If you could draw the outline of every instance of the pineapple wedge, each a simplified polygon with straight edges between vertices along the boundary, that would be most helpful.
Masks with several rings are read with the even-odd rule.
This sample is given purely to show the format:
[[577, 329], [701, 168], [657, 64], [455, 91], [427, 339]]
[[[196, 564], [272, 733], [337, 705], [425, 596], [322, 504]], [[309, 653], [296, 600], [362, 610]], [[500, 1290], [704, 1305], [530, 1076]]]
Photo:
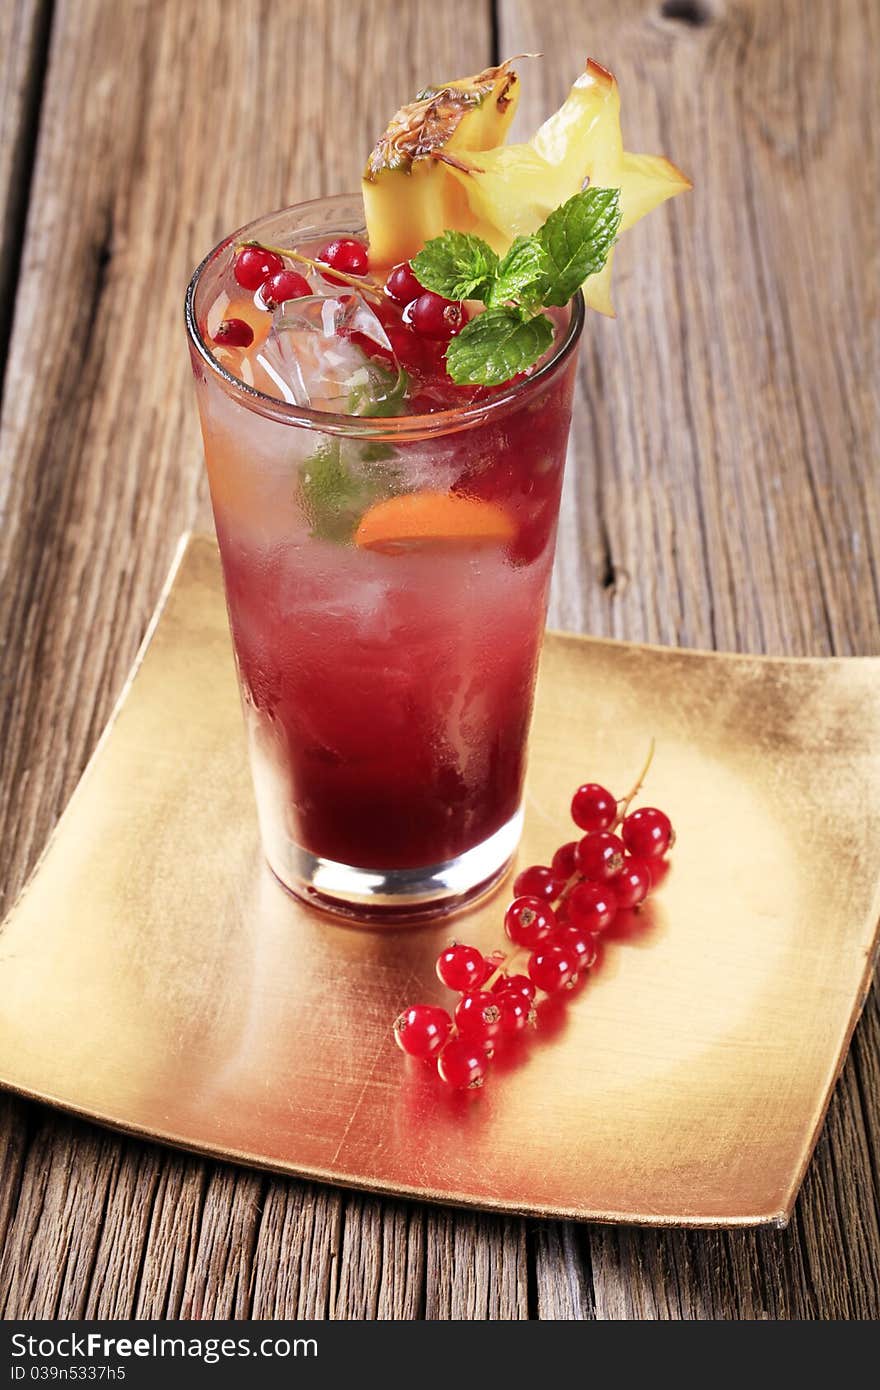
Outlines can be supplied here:
[[[594, 186], [620, 188], [621, 233], [663, 201], [691, 187], [690, 180], [665, 157], [624, 152], [620, 124], [620, 95], [615, 77], [591, 58], [561, 107], [540, 128], [528, 143], [486, 149], [476, 158], [469, 153], [448, 160], [446, 166], [465, 194], [469, 210], [447, 225], [482, 236], [500, 253], [506, 250], [515, 236], [534, 232], [554, 210], [581, 189], [587, 179]], [[599, 312], [614, 316], [610, 286], [613, 251], [601, 272], [587, 280], [582, 290], [588, 304]], [[445, 161], [445, 151], [435, 157]]]
[[415, 101], [399, 109], [369, 157], [362, 185], [372, 264], [384, 267], [413, 257], [429, 239], [448, 229], [473, 221], [465, 191], [451, 175], [458, 157], [489, 149], [502, 143], [515, 113], [519, 92], [519, 80], [509, 61], [478, 74], [426, 89]]

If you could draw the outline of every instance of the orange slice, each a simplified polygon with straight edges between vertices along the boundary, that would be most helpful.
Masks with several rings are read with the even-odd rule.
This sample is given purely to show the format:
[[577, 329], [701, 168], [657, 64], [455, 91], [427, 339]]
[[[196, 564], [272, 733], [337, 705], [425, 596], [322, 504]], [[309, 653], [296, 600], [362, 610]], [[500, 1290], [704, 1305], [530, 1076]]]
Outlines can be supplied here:
[[516, 531], [513, 520], [503, 508], [492, 502], [432, 490], [390, 497], [373, 505], [362, 517], [355, 535], [356, 546], [388, 554], [398, 554], [426, 547], [509, 543]]

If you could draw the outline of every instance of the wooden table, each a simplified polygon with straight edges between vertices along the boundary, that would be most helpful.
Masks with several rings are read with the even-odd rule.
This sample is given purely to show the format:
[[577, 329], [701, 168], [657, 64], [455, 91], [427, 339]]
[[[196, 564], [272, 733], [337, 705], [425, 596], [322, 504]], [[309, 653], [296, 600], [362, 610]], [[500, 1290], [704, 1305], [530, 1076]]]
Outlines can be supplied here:
[[[696, 190], [629, 235], [618, 254], [616, 323], [592, 318], [585, 338], [552, 620], [556, 626], [671, 644], [787, 654], [864, 654], [880, 652], [880, 501], [878, 497], [877, 172], [879, 8], [874, 0], [553, 0], [262, 0], [7, 0], [0, 12], [0, 191], [3, 197], [0, 328], [5, 358], [0, 476], [0, 844], [4, 906], [16, 895], [83, 769], [134, 656], [182, 529], [211, 526], [180, 307], [188, 271], [221, 234], [266, 209], [355, 185], [366, 151], [396, 104], [428, 81], [473, 71], [503, 54], [541, 50], [544, 61], [524, 64], [523, 130], [559, 101], [588, 51], [619, 74], [629, 147], [669, 152], [695, 178]], [[231, 1168], [118, 1137], [29, 1103], [0, 1098], [0, 1311], [8, 1317], [869, 1318], [880, 1314], [880, 1009], [870, 997], [789, 1229], [698, 1234], [529, 1222], [388, 1201]]]

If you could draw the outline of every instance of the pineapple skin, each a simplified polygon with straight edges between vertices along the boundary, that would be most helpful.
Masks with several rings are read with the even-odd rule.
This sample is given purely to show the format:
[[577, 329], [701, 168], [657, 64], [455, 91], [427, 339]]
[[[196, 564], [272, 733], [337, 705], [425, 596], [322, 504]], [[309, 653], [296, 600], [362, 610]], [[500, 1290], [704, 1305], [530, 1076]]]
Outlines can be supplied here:
[[371, 263], [383, 268], [412, 258], [430, 238], [474, 221], [465, 192], [452, 175], [456, 159], [502, 144], [513, 119], [519, 96], [519, 77], [508, 62], [475, 75], [425, 89], [417, 99], [399, 110], [369, 156], [362, 184]]

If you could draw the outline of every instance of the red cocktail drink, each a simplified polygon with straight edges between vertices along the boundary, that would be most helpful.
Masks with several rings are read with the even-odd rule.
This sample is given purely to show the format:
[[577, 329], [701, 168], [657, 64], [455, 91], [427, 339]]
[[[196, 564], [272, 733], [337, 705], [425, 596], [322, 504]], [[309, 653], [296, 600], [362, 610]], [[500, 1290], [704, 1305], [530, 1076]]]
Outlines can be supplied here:
[[[187, 317], [209, 477], [265, 851], [275, 873], [292, 890], [351, 911], [412, 912], [457, 905], [498, 879], [516, 847], [520, 826], [526, 743], [545, 614], [571, 407], [575, 349], [582, 319], [580, 300], [554, 314], [555, 341], [534, 370], [500, 388], [457, 388], [444, 372], [440, 344], [414, 333], [392, 298], [371, 301], [307, 267], [310, 295], [261, 316], [230, 270], [243, 239], [313, 251], [333, 233], [361, 236], [357, 201], [341, 198], [303, 206], [264, 220], [217, 247], [198, 270], [189, 289]], [[224, 347], [219, 322], [245, 323], [240, 341]]]

